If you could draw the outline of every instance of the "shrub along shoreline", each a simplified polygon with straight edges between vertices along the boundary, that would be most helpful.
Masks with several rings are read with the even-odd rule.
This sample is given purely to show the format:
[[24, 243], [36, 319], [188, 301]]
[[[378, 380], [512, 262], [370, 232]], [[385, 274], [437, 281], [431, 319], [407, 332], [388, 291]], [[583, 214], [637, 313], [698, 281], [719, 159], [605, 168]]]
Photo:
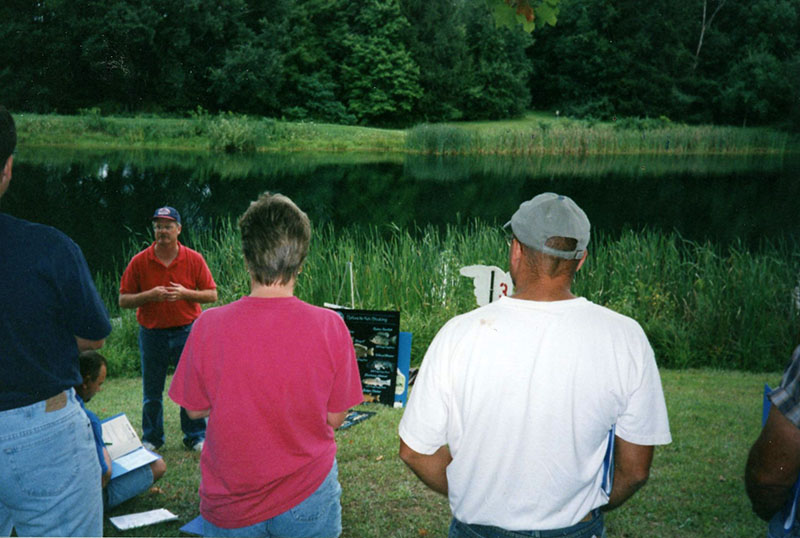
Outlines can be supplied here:
[[667, 119], [627, 118], [612, 122], [572, 119], [535, 111], [515, 120], [432, 124], [423, 124], [405, 130], [324, 124], [311, 122], [299, 123], [227, 113], [212, 115], [201, 109], [184, 118], [103, 116], [95, 107], [74, 116], [15, 113], [21, 146], [45, 146], [116, 149], [122, 150], [153, 149], [239, 153], [300, 151], [336, 152], [351, 151], [444, 155], [622, 155], [636, 154], [657, 155], [777, 155], [800, 150], [798, 137], [774, 129], [674, 124]]
[[[593, 236], [588, 260], [575, 279], [575, 293], [638, 320], [648, 335], [661, 368], [714, 368], [760, 372], [781, 371], [797, 341], [798, 311], [795, 293], [800, 266], [790, 244], [766, 244], [754, 251], [735, 245], [725, 248], [683, 240], [677, 234], [626, 231], [617, 238]], [[412, 364], [419, 364], [433, 336], [448, 319], [476, 307], [472, 280], [459, 275], [459, 268], [473, 263], [506, 267], [507, 248], [500, 229], [474, 222], [440, 231], [432, 227], [413, 230], [390, 228], [347, 229], [335, 230], [330, 225], [314, 231], [310, 254], [295, 292], [302, 300], [319, 305], [329, 302], [350, 306], [348, 263], [352, 263], [355, 285], [356, 308], [401, 310], [401, 329], [413, 333]], [[240, 238], [234, 222], [223, 222], [216, 232], [196, 233], [191, 246], [204, 254], [218, 285], [220, 305], [248, 294], [248, 280], [240, 253]], [[140, 374], [135, 312], [116, 308], [119, 274], [97, 275], [98, 287], [116, 322], [105, 349], [112, 376], [134, 376]], [[139, 246], [130, 244], [131, 255]]]

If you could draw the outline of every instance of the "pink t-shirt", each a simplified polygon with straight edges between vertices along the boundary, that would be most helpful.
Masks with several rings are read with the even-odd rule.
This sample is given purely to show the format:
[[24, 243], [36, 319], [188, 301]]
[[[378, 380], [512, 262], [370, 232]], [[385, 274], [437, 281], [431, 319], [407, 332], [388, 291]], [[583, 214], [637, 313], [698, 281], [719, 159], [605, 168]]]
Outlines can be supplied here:
[[230, 304], [204, 311], [194, 324], [169, 390], [169, 395], [176, 403], [190, 410], [211, 409], [201, 461], [200, 512], [208, 521], [225, 529], [253, 525], [280, 514], [302, 502], [320, 486], [331, 469], [336, 451], [333, 429], [327, 424], [327, 413], [343, 412], [362, 402], [363, 396], [354, 349], [348, 330], [341, 317], [333, 311], [310, 305], [296, 298], [261, 298], [245, 297]]

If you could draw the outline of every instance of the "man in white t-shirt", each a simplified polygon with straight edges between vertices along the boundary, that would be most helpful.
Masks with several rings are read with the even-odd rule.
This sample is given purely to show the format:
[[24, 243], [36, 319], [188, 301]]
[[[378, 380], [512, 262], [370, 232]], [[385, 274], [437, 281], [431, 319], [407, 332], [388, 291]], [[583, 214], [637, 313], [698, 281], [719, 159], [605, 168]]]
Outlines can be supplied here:
[[586, 259], [590, 225], [585, 213], [568, 197], [546, 192], [522, 204], [505, 227], [511, 231], [509, 262], [516, 293], [452, 319], [438, 333], [427, 352], [400, 426], [400, 458], [433, 490], [448, 496], [453, 516], [449, 537], [517, 536], [516, 532], [543, 531], [536, 536], [604, 537], [603, 512], [620, 506], [647, 481], [655, 445], [671, 443], [666, 406], [652, 348], [638, 322], [570, 293], [574, 275]]

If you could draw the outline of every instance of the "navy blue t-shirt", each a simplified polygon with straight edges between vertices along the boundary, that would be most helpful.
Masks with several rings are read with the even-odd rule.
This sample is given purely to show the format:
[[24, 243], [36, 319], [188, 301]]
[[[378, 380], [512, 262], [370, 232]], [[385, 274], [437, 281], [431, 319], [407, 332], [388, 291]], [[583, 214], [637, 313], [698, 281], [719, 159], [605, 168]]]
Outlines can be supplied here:
[[2, 370], [0, 377], [0, 411], [33, 404], [81, 383], [76, 336], [89, 340], [99, 340], [107, 337], [111, 330], [107, 310], [96, 290], [86, 262], [80, 249], [69, 237], [52, 227], [29, 222], [0, 213], [0, 363]]

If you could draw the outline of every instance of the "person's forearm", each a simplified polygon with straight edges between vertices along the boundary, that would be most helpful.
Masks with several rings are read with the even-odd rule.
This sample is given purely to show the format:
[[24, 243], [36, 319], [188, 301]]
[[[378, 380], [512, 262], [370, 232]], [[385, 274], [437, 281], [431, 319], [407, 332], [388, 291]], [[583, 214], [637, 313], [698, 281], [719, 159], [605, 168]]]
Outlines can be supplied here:
[[108, 451], [104, 446], [103, 451], [103, 456], [106, 463], [107, 471], [103, 474], [101, 482], [103, 488], [105, 488], [111, 479], [112, 471], [112, 461]]
[[768, 521], [780, 510], [788, 498], [793, 484], [792, 477], [781, 472], [783, 468], [776, 469], [775, 458], [771, 453], [764, 454], [764, 447], [771, 448], [769, 442], [759, 439], [752, 448], [748, 456], [745, 471], [745, 486], [746, 492], [751, 502], [754, 513], [763, 520]]
[[200, 419], [207, 418], [210, 414], [210, 409], [200, 410], [190, 410], [186, 409], [187, 416], [191, 419], [195, 420]]
[[400, 457], [418, 477], [425, 484], [434, 491], [445, 496], [448, 496], [448, 485], [446, 472], [446, 468], [452, 460], [452, 457], [448, 446], [441, 446], [434, 454], [428, 455], [419, 454], [411, 449], [401, 440]]
[[199, 303], [211, 303], [216, 301], [218, 297], [217, 291], [216, 289], [198, 290], [190, 290], [186, 289], [184, 292], [184, 300]]
[[105, 339], [95, 340], [90, 340], [75, 336], [76, 341], [79, 352], [87, 351], [91, 351], [99, 349], [103, 347]]
[[610, 511], [622, 505], [642, 487], [648, 480], [654, 450], [652, 446], [640, 445], [627, 441], [619, 436], [615, 436], [614, 455], [614, 467], [612, 487], [608, 504], [601, 508], [605, 511]]
[[331, 426], [333, 429], [337, 429], [341, 426], [345, 419], [347, 414], [347, 411], [336, 413], [327, 412], [327, 424]]
[[134, 309], [139, 307], [146, 303], [151, 301], [150, 295], [152, 290], [148, 290], [143, 292], [137, 293], [124, 294], [120, 293], [119, 295], [118, 302], [120, 308], [130, 309]]
[[746, 490], [751, 502], [754, 513], [763, 520], [768, 521], [780, 510], [788, 498], [792, 487], [762, 485], [758, 484], [753, 484], [746, 480]]
[[746, 492], [751, 502], [753, 510], [759, 518], [768, 521], [779, 511], [790, 496], [792, 487], [797, 479], [800, 468], [800, 433], [795, 425], [788, 420], [776, 407], [772, 406], [765, 426], [749, 452], [744, 475]]
[[614, 468], [613, 485], [608, 503], [601, 510], [609, 511], [619, 507], [637, 492], [647, 481], [647, 476], [637, 475], [639, 476], [632, 476], [628, 474], [619, 465]]

